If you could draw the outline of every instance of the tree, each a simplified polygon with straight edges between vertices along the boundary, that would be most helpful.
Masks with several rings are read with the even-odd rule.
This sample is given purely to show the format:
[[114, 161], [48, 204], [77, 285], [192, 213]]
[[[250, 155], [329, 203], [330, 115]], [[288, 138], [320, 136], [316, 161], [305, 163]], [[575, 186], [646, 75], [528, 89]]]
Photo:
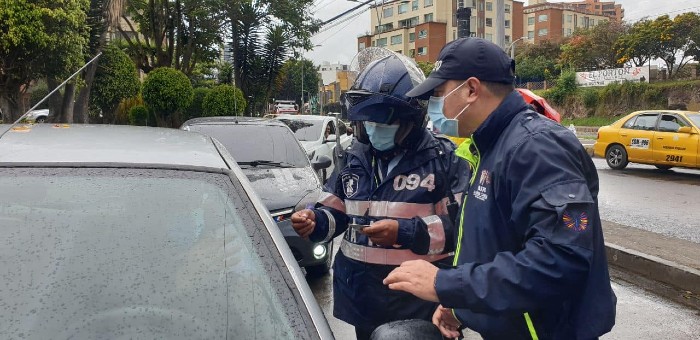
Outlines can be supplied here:
[[252, 99], [248, 111], [258, 110], [269, 101], [283, 64], [291, 50], [306, 50], [311, 48], [310, 36], [319, 30], [320, 21], [314, 18], [310, 10], [314, 0], [232, 0], [224, 1], [221, 8], [226, 17], [226, 25], [230, 32], [231, 50], [233, 57], [233, 83], [242, 90], [246, 97]]
[[654, 27], [653, 21], [646, 19], [634, 23], [629, 27], [628, 31], [619, 37], [614, 46], [618, 58], [618, 62], [623, 63], [631, 63], [637, 66], [643, 66], [649, 61], [653, 53], [658, 37]]
[[[116, 29], [119, 25], [119, 20], [125, 9], [127, 0], [90, 0], [90, 4], [87, 16], [87, 25], [89, 32], [88, 50], [85, 59], [85, 63], [104, 50], [107, 42], [107, 33], [110, 28]], [[73, 121], [77, 123], [87, 123], [89, 120], [89, 100], [95, 75], [100, 59], [86, 67], [82, 74], [83, 83], [77, 94], [73, 115]]]
[[129, 57], [122, 51], [114, 45], [110, 45], [104, 51], [100, 61], [99, 67], [96, 73], [92, 93], [91, 100], [93, 104], [101, 109], [105, 122], [115, 123], [115, 110], [122, 99], [136, 96], [140, 90], [140, 83], [135, 65]]
[[142, 96], [146, 105], [154, 115], [158, 126], [165, 127], [171, 127], [179, 124], [178, 111], [185, 109], [190, 105], [193, 95], [193, 89], [189, 80], [185, 74], [172, 68], [158, 68], [150, 72], [143, 85]]
[[202, 106], [204, 116], [240, 116], [245, 111], [246, 103], [241, 90], [230, 85], [219, 85], [209, 91], [204, 98]]
[[148, 123], [149, 110], [145, 106], [141, 105], [136, 105], [130, 109], [128, 115], [130, 125], [146, 126]]
[[673, 78], [676, 72], [682, 68], [689, 62], [693, 52], [693, 42], [691, 37], [693, 32], [700, 24], [700, 16], [692, 12], [688, 12], [677, 16], [672, 20], [666, 15], [657, 18], [653, 23], [654, 31], [657, 32], [657, 43], [651, 57], [663, 59], [669, 72], [669, 78]]
[[193, 99], [191, 103], [185, 111], [186, 116], [183, 118], [190, 119], [204, 116], [204, 111], [203, 107], [204, 99], [212, 90], [209, 88], [202, 87], [194, 88], [193, 95]]
[[532, 81], [541, 81], [554, 78], [560, 72], [556, 64], [556, 60], [548, 59], [542, 55], [537, 56], [533, 58], [525, 55], [520, 55], [516, 57], [516, 75], [518, 83], [522, 83]]
[[[147, 73], [158, 67], [171, 67], [181, 71], [187, 75], [191, 75], [198, 62], [213, 62], [218, 56], [217, 46], [221, 44], [222, 38], [220, 34], [223, 23], [222, 17], [218, 8], [221, 4], [227, 2], [222, 0], [130, 0], [127, 15], [121, 17], [132, 31], [138, 31], [141, 35], [125, 36], [125, 40], [128, 45], [128, 52], [136, 61], [137, 67]], [[120, 33], [124, 30], [120, 27]]]
[[303, 75], [303, 88], [305, 95], [305, 102], [308, 102], [307, 98], [317, 93], [320, 80], [317, 70], [312, 61], [307, 59], [299, 60], [294, 59], [286, 62], [282, 67], [276, 82], [276, 90], [274, 93], [274, 98], [280, 99], [295, 100], [301, 106], [302, 84], [302, 73]]
[[434, 64], [429, 62], [422, 61], [418, 61], [420, 62], [417, 62], [418, 67], [422, 70], [426, 78], [427, 78], [432, 71], [434, 67]]
[[624, 24], [614, 21], [607, 20], [600, 23], [592, 28], [575, 32], [567, 44], [563, 44], [560, 59], [561, 64], [580, 70], [587, 70], [616, 68], [622, 66], [619, 59], [617, 51], [613, 47], [620, 37], [626, 32], [627, 28]]
[[[85, 14], [88, 4], [87, 0], [0, 0], [0, 52], [0, 107], [4, 113], [4, 121], [15, 121], [26, 109], [20, 100], [31, 82], [44, 76], [48, 77], [50, 90], [53, 80], [65, 78], [82, 64], [83, 51], [87, 44], [87, 34], [85, 28]], [[68, 92], [73, 88], [69, 86], [64, 91]], [[72, 100], [64, 103], [72, 105]]]

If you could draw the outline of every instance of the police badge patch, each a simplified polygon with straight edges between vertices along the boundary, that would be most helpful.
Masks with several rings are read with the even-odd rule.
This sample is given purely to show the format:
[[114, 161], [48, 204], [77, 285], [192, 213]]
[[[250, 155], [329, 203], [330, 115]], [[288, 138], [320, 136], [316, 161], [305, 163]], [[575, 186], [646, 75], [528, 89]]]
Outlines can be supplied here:
[[358, 190], [359, 186], [359, 176], [354, 174], [342, 174], [342, 180], [343, 188], [346, 198], [351, 198], [355, 196]]

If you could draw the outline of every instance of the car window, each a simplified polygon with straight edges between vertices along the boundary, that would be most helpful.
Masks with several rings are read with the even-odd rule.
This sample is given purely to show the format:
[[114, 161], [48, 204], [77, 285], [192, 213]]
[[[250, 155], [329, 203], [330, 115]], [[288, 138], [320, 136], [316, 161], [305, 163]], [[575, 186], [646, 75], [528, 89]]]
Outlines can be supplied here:
[[301, 168], [309, 166], [309, 162], [306, 154], [296, 140], [294, 135], [286, 126], [241, 124], [225, 124], [219, 125], [210, 124], [190, 125], [189, 130], [203, 133], [216, 139], [221, 142], [239, 164], [256, 161], [266, 161], [287, 164], [294, 167]]
[[695, 125], [696, 126], [700, 127], [700, 114], [687, 114], [687, 116]]
[[0, 301], [0, 338], [66, 339], [137, 338], [198, 339], [202, 338], [275, 339], [309, 338], [308, 330], [298, 325], [307, 317], [291, 301], [299, 300], [288, 287], [280, 257], [271, 256], [272, 240], [261, 231], [261, 221], [240, 185], [232, 182], [228, 175], [172, 170], [99, 169], [11, 169], [0, 169]]
[[634, 116], [628, 120], [623, 124], [622, 128], [631, 129], [632, 129], [635, 122], [637, 118], [637, 116]]
[[655, 130], [657, 121], [659, 114], [640, 114], [637, 118], [632, 128], [638, 130]]
[[659, 124], [658, 130], [662, 132], [678, 132], [679, 128], [685, 126], [689, 126], [684, 120], [677, 116], [672, 114], [663, 114], [660, 119]]
[[323, 124], [323, 120], [305, 120], [297, 119], [281, 118], [279, 120], [285, 123], [292, 131], [298, 140], [303, 141], [317, 141], [322, 136]]

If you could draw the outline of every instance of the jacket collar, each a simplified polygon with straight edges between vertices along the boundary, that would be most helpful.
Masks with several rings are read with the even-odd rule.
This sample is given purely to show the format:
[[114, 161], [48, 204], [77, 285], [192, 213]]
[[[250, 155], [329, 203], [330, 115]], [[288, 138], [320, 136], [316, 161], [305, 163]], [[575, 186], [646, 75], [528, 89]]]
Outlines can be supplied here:
[[474, 132], [472, 138], [481, 154], [491, 149], [502, 133], [518, 113], [525, 111], [527, 109], [527, 105], [522, 97], [517, 91], [514, 91], [506, 96], [504, 100]]

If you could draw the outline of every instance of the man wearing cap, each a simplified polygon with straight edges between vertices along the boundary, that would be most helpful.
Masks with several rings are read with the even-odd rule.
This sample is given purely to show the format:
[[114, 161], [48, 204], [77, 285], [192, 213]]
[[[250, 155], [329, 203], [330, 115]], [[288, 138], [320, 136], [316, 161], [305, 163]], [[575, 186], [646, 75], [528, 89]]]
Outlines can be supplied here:
[[611, 288], [598, 209], [598, 178], [594, 164], [576, 137], [564, 127], [530, 110], [520, 95], [514, 91], [514, 62], [497, 46], [483, 39], [467, 38], [450, 42], [442, 50], [434, 70], [426, 80], [409, 92], [409, 96], [429, 100], [429, 113], [441, 132], [471, 138], [471, 144], [460, 145], [457, 154], [472, 159], [477, 165], [463, 198], [459, 222], [454, 268], [440, 269], [422, 260], [405, 262], [383, 281], [390, 289], [406, 291], [426, 300], [441, 303], [432, 319], [446, 337], [456, 337], [460, 328], [468, 328], [480, 333], [484, 339], [595, 339], [611, 330], [615, 321], [616, 298]]

